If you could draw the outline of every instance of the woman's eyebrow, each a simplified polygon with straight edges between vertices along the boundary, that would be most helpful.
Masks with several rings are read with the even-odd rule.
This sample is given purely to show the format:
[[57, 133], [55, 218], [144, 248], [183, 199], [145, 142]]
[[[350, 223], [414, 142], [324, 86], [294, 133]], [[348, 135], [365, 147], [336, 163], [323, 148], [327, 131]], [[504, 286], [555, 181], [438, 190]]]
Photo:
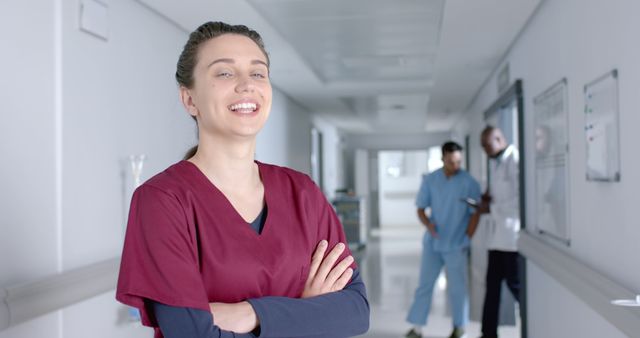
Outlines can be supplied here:
[[[228, 63], [235, 64], [235, 60], [230, 58], [219, 58], [221, 59], [217, 59], [208, 64], [207, 68], [208, 68], [217, 63]], [[267, 62], [257, 59], [251, 61], [251, 64], [260, 64], [265, 66], [268, 68]]]
[[261, 60], [257, 59], [256, 60], [252, 60], [251, 63], [252, 64], [257, 65], [255, 64], [260, 64], [265, 66], [265, 67], [269, 68], [268, 64], [265, 62]]
[[222, 59], [217, 59], [208, 64], [207, 68], [208, 68], [217, 63], [223, 62], [224, 63], [235, 63], [235, 60], [234, 60], [230, 58], [220, 58]]

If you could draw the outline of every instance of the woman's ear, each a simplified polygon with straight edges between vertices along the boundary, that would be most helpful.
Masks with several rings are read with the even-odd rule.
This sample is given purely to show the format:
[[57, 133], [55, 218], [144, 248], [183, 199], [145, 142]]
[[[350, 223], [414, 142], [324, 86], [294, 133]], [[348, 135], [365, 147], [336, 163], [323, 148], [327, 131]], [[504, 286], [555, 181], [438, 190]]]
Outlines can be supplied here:
[[183, 105], [189, 114], [194, 117], [194, 118], [198, 116], [199, 111], [195, 105], [193, 97], [190, 89], [183, 86], [180, 86], [179, 91], [180, 98]]

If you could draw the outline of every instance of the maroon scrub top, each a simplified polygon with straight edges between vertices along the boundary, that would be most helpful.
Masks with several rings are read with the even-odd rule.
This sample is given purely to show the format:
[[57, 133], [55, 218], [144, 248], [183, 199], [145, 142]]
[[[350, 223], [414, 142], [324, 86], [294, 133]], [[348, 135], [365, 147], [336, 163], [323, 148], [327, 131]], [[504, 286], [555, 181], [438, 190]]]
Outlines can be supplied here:
[[[150, 179], [136, 190], [132, 199], [116, 295], [117, 300], [140, 309], [143, 325], [158, 327], [153, 314], [145, 307], [144, 298], [172, 306], [187, 307], [209, 311], [208, 302], [233, 303], [266, 296], [300, 297], [308, 274], [312, 254], [320, 240], [329, 240], [329, 249], [339, 242], [346, 243], [342, 227], [333, 209], [315, 183], [306, 175], [287, 168], [257, 162], [264, 189], [264, 198], [269, 212], [262, 231], [259, 235], [238, 213], [227, 199], [194, 164], [188, 161], [180, 161]], [[340, 258], [351, 254], [347, 248]]]

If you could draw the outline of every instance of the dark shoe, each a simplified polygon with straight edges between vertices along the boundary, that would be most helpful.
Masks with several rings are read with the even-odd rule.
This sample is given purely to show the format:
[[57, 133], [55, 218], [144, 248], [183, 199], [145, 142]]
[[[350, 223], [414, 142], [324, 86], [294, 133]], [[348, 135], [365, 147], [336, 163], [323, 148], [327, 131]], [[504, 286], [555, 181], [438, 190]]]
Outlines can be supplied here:
[[459, 328], [454, 328], [449, 338], [465, 338], [466, 336], [466, 335], [463, 329]]
[[483, 335], [479, 338], [499, 338], [496, 336], [491, 336]]
[[414, 329], [411, 329], [410, 331], [406, 333], [405, 338], [422, 338], [422, 335], [417, 333]]

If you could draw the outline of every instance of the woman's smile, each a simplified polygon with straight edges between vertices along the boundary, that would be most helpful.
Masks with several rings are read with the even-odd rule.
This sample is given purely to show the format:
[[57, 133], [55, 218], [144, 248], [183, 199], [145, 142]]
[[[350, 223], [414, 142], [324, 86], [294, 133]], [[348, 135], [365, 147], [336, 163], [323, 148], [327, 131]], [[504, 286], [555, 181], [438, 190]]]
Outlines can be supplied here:
[[260, 104], [254, 101], [248, 100], [242, 100], [242, 101], [234, 103], [228, 106], [228, 109], [232, 112], [238, 115], [245, 116], [254, 116], [258, 114], [260, 110]]

